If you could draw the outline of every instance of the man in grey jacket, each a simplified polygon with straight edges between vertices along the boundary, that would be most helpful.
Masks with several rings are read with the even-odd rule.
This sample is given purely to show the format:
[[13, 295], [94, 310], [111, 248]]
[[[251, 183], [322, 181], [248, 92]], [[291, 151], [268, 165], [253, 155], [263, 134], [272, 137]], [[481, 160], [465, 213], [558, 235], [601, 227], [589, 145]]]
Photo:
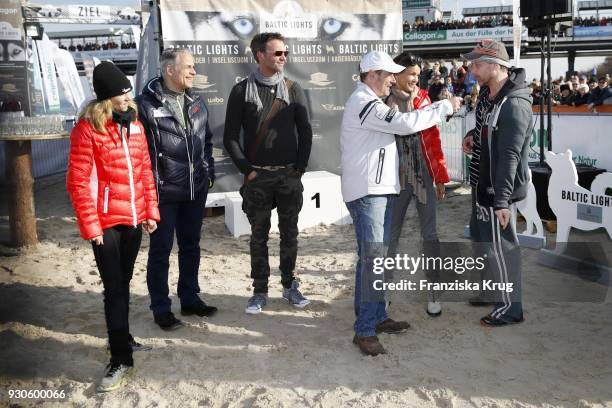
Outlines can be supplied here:
[[479, 321], [486, 326], [502, 326], [523, 321], [521, 290], [521, 270], [520, 249], [513, 225], [511, 205], [525, 198], [529, 181], [528, 156], [528, 146], [533, 125], [532, 100], [525, 79], [525, 70], [511, 66], [504, 44], [493, 40], [482, 40], [471, 52], [461, 56], [470, 63], [470, 70], [481, 86], [476, 113], [476, 126], [464, 139], [464, 152], [472, 155], [470, 166], [470, 181], [473, 191], [472, 218], [470, 224], [472, 237], [475, 242], [483, 243], [486, 249], [489, 278], [498, 285], [492, 290], [488, 290], [483, 282], [479, 282], [481, 287], [481, 299], [470, 301], [475, 305], [494, 304], [494, 310]]

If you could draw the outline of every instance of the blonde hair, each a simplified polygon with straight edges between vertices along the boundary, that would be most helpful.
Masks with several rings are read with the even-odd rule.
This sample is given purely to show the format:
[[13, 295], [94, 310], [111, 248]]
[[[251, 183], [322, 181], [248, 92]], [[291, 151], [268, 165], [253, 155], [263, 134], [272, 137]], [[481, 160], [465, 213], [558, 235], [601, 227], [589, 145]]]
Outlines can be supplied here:
[[[87, 121], [100, 133], [107, 134], [106, 128], [106, 124], [112, 117], [112, 103], [110, 98], [99, 101], [94, 99], [87, 103], [80, 113], [78, 118], [79, 120], [83, 119]], [[133, 99], [129, 99], [128, 106], [137, 112], [137, 106]]]

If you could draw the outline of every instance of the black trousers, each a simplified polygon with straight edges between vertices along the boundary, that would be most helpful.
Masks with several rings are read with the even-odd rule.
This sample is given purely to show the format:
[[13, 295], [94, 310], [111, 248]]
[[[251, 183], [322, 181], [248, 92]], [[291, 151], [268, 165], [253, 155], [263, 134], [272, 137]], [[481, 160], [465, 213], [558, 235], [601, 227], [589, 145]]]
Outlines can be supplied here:
[[132, 277], [135, 261], [141, 244], [142, 232], [140, 225], [136, 227], [120, 225], [103, 230], [104, 245], [92, 244], [96, 262], [104, 287], [104, 308], [111, 353], [111, 363], [133, 366], [132, 352], [129, 342], [130, 338], [128, 318], [129, 314], [129, 284]]
[[151, 302], [150, 308], [155, 316], [171, 311], [170, 289], [168, 284], [169, 260], [174, 241], [175, 232], [179, 249], [178, 254], [178, 264], [179, 274], [177, 292], [182, 307], [202, 302], [199, 297], [200, 289], [198, 282], [198, 277], [200, 262], [200, 240], [206, 199], [206, 195], [202, 198], [194, 201], [160, 204], [159, 208], [161, 219], [155, 232], [150, 235], [150, 244], [147, 265], [147, 284]]
[[243, 210], [246, 214], [251, 226], [250, 252], [251, 258], [251, 274], [255, 293], [267, 293], [270, 270], [267, 245], [270, 227], [271, 211], [277, 207], [280, 237], [280, 260], [281, 282], [284, 288], [290, 288], [294, 278], [294, 270], [296, 262], [298, 245], [298, 216], [303, 204], [303, 186], [301, 182], [301, 177], [293, 174], [288, 170], [267, 171], [258, 169], [256, 178], [242, 186], [240, 192], [243, 198]]

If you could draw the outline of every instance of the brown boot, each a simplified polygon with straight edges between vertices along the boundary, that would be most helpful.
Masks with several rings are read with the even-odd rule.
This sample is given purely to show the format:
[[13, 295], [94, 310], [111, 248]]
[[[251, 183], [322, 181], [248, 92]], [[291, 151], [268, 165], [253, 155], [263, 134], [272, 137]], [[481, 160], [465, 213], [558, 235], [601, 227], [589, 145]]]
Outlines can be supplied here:
[[375, 356], [379, 354], [386, 354], [386, 351], [382, 345], [379, 341], [377, 336], [359, 337], [356, 334], [353, 339], [353, 343], [357, 345], [364, 354], [372, 356]]
[[376, 333], [380, 333], [397, 334], [401, 333], [406, 332], [409, 327], [410, 329], [410, 324], [405, 321], [395, 321], [392, 319], [388, 318], [376, 326]]

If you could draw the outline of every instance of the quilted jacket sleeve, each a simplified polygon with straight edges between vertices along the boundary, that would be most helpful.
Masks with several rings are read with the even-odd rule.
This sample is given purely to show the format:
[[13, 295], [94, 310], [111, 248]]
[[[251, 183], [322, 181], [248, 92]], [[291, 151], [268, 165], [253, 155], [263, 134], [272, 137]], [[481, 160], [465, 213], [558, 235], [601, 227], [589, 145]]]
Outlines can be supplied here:
[[209, 179], [213, 181], [215, 180], [215, 165], [213, 155], [213, 144], [212, 142], [213, 134], [210, 128], [208, 118], [207, 120], [205, 130], [205, 134], [203, 150], [203, 160], [207, 165], [207, 170]]
[[[145, 192], [146, 215], [147, 219], [151, 219], [160, 222], [160, 215], [158, 207], [158, 201], [155, 180], [153, 175], [149, 153], [147, 138], [146, 137], [142, 140], [145, 144], [142, 149], [143, 153], [142, 172], [141, 176]], [[144, 134], [144, 127], [139, 123], [141, 130]]]
[[86, 121], [80, 120], [71, 132], [70, 141], [70, 150], [68, 163], [67, 180], [67, 188], [77, 219], [81, 235], [85, 239], [89, 239], [103, 234], [102, 228], [99, 220], [96, 206], [91, 194], [90, 183], [91, 176], [94, 165], [94, 153], [91, 128]]

